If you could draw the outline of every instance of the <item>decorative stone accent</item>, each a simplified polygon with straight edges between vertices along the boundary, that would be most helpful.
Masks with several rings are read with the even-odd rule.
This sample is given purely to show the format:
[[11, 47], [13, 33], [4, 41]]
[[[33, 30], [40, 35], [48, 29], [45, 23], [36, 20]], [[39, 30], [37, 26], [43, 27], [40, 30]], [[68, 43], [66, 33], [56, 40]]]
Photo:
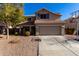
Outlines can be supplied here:
[[36, 26], [36, 35], [39, 35], [39, 28], [40, 27]]
[[36, 35], [39, 35], [39, 32], [36, 32]]
[[62, 31], [61, 29], [62, 35], [65, 35], [65, 26], [66, 25], [62, 26]]

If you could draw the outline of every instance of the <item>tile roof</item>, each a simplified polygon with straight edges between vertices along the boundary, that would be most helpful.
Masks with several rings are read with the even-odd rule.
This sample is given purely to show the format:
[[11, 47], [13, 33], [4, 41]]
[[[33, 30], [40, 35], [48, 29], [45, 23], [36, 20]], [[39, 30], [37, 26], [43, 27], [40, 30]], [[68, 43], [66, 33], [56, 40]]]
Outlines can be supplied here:
[[32, 22], [27, 21], [20, 23], [15, 27], [22, 26], [34, 25], [34, 23]]
[[53, 23], [65, 23], [59, 20], [54, 20], [56, 21], [52, 20], [45, 20], [41, 19], [43, 20], [35, 20], [35, 24], [39, 23], [43, 24], [42, 23], [46, 24], [45, 23], [49, 24], [50, 22], [50, 24]]

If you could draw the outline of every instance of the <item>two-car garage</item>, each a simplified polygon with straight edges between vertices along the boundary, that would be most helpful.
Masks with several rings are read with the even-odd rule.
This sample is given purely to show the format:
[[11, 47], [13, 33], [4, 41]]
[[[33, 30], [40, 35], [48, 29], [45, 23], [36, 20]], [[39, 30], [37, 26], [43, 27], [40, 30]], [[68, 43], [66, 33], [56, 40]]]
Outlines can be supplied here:
[[62, 26], [38, 26], [39, 30], [38, 29], [39, 35], [61, 35], [62, 28], [60, 27]]

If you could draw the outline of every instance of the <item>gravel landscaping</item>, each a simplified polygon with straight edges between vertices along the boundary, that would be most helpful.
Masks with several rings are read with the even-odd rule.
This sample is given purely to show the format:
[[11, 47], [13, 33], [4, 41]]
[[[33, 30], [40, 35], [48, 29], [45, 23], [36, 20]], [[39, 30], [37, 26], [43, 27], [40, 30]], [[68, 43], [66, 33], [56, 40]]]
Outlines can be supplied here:
[[37, 42], [34, 42], [31, 37], [26, 37], [28, 36], [24, 37], [26, 36], [10, 36], [10, 39], [8, 40], [7, 41], [6, 36], [3, 36], [3, 38], [0, 38], [0, 56], [36, 56], [37, 54]]

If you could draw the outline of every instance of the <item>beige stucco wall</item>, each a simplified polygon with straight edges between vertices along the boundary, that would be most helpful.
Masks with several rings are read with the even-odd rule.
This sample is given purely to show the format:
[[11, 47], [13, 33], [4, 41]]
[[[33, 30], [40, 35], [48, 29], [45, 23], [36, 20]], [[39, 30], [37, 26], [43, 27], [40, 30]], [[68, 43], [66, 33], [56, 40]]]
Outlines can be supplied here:
[[50, 20], [60, 20], [60, 16], [50, 13], [49, 12], [50, 18]]

